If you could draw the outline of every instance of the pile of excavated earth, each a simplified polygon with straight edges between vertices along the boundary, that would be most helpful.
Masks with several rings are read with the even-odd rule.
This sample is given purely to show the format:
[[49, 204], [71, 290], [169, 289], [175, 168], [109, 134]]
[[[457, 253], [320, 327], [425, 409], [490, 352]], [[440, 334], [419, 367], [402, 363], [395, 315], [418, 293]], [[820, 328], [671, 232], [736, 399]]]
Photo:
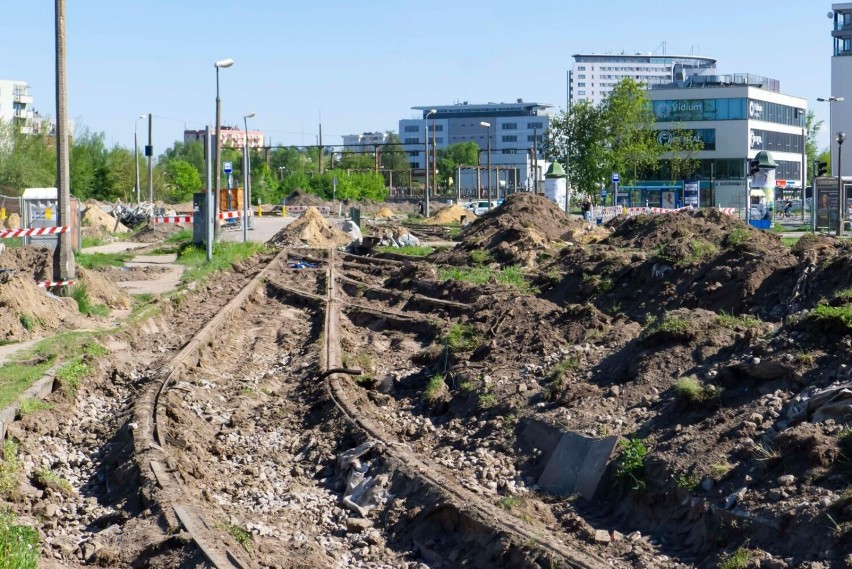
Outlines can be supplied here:
[[[261, 567], [577, 567], [541, 550], [556, 543], [584, 554], [587, 567], [831, 569], [852, 566], [852, 244], [832, 237], [805, 236], [792, 246], [713, 209], [621, 218], [601, 227], [570, 217], [542, 196], [518, 193], [463, 228], [458, 246], [421, 258], [342, 256], [340, 340], [344, 367], [361, 370], [346, 386], [376, 432], [395, 437], [388, 446], [355, 430], [321, 378], [322, 310], [310, 300], [326, 293], [319, 249], [341, 247], [352, 239], [312, 209], [272, 238], [270, 246], [301, 249], [298, 263], [285, 263], [269, 274], [222, 331], [198, 347], [198, 364], [188, 366], [162, 399], [162, 439], [173, 455], [165, 469], [185, 483], [182, 498], [202, 505], [228, 543]], [[112, 354], [91, 364], [95, 374], [74, 396], [63, 390], [51, 396], [56, 409], [36, 412], [12, 426], [26, 478], [8, 505], [42, 535], [42, 559], [57, 566], [191, 567], [205, 564], [186, 534], [151, 514], [157, 494], [133, 456], [134, 403], [166, 360], [227, 303], [264, 259], [252, 259], [162, 305], [158, 315], [102, 341]], [[0, 285], [0, 329], [11, 339], [26, 338], [24, 309], [57, 331], [77, 313], [36, 287]], [[0, 255], [8, 279], [30, 283], [45, 276], [50, 260], [25, 250]], [[407, 466], [420, 471], [426, 463], [447, 494], [419, 486]], [[526, 534], [520, 541], [487, 527], [497, 519]], [[359, 482], [370, 482], [368, 501], [352, 492]], [[103, 304], [119, 307], [122, 299], [98, 293]], [[44, 470], [56, 472], [69, 486], [46, 480]], [[467, 503], [450, 503], [450, 492], [468, 497]], [[422, 459], [416, 467], [399, 456]]]

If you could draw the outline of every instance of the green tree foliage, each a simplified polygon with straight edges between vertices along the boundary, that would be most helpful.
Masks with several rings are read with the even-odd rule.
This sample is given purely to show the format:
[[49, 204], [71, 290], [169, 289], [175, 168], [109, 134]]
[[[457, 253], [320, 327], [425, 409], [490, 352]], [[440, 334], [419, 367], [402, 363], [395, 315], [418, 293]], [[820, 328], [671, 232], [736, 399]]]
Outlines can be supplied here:
[[339, 162], [335, 162], [335, 167], [342, 170], [349, 170], [364, 171], [375, 170], [375, 154], [371, 152], [365, 152], [359, 153], [346, 150], [340, 154]]
[[188, 163], [194, 167], [203, 180], [206, 176], [206, 169], [204, 151], [204, 145], [202, 141], [194, 141], [186, 142], [176, 141], [173, 146], [167, 149], [160, 158], [158, 162], [165, 164], [172, 160], [180, 160]]
[[55, 149], [46, 143], [44, 137], [26, 135], [21, 133], [9, 123], [0, 120], [0, 191], [14, 195], [18, 195], [25, 187], [54, 187], [56, 178], [56, 154]]
[[704, 143], [695, 135], [694, 131], [679, 126], [668, 131], [671, 135], [669, 143], [663, 146], [666, 153], [666, 164], [670, 180], [675, 181], [688, 179], [700, 168], [700, 160], [696, 157], [697, 153], [703, 149]]
[[805, 127], [807, 135], [806, 143], [806, 155], [808, 163], [809, 182], [812, 186], [815, 173], [811, 171], [814, 160], [818, 159], [819, 149], [818, 151], [817, 137], [825, 121], [816, 121], [814, 111], [808, 110], [805, 116]]
[[443, 149], [440, 149], [438, 153], [438, 170], [439, 184], [446, 185], [447, 181], [450, 177], [455, 178], [459, 166], [470, 166], [477, 165], [479, 161], [479, 146], [474, 142], [464, 142], [451, 145]]
[[174, 159], [168, 161], [165, 166], [165, 176], [168, 190], [167, 191], [166, 200], [174, 203], [190, 201], [193, 193], [201, 191], [202, 187], [201, 179], [197, 170], [192, 164], [183, 160]]
[[408, 161], [400, 139], [396, 134], [391, 132], [388, 137], [388, 141], [382, 148], [380, 156], [381, 168], [387, 171], [393, 171], [395, 177], [401, 176], [410, 171], [410, 165]]
[[607, 99], [598, 107], [586, 101], [575, 104], [552, 119], [545, 137], [545, 153], [551, 158], [563, 163], [568, 159], [568, 173], [572, 184], [584, 192], [595, 195], [602, 184], [607, 183], [612, 172], [620, 172], [623, 183], [632, 184], [640, 172], [655, 171], [658, 166], [660, 157], [664, 149], [657, 143], [654, 128], [655, 118], [643, 85], [626, 77], [616, 85]]

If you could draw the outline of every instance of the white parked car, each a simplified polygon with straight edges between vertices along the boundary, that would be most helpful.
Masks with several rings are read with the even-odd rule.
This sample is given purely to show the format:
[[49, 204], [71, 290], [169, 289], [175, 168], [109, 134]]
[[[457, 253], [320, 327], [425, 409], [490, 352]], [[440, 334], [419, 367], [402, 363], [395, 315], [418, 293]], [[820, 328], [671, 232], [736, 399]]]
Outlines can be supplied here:
[[499, 205], [498, 202], [491, 202], [487, 201], [478, 201], [472, 202], [467, 205], [466, 209], [470, 210], [477, 216], [479, 216]]

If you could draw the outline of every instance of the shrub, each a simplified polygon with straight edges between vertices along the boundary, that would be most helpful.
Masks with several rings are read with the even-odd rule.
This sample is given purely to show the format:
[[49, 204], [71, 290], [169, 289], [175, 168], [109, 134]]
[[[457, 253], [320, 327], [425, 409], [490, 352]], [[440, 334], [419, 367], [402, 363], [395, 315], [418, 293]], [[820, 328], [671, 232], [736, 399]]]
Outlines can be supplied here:
[[744, 547], [740, 547], [734, 553], [724, 555], [717, 569], [745, 569], [748, 565], [752, 555], [750, 550]]
[[651, 319], [646, 326], [640, 336], [640, 340], [647, 343], [658, 342], [669, 340], [685, 341], [694, 338], [696, 333], [690, 321], [680, 317], [667, 317], [661, 320]]
[[622, 449], [621, 455], [619, 457], [615, 472], [616, 478], [630, 484], [631, 489], [641, 491], [645, 489], [644, 473], [645, 459], [649, 451], [643, 439], [631, 438], [633, 439], [623, 439], [618, 442], [618, 447]]
[[481, 249], [476, 249], [470, 252], [470, 259], [473, 263], [478, 265], [482, 265], [493, 262], [493, 258], [489, 252], [485, 250]]
[[809, 316], [813, 319], [820, 321], [832, 327], [847, 331], [852, 331], [852, 309], [849, 305], [837, 306], [832, 306], [821, 304], [816, 307], [810, 312]]
[[34, 472], [34, 480], [40, 487], [53, 490], [67, 497], [73, 495], [73, 490], [69, 482], [61, 477], [54, 471], [45, 468]]
[[744, 227], [736, 227], [726, 236], [725, 243], [727, 247], [735, 251], [742, 251], [751, 238], [748, 229]]
[[760, 325], [763, 321], [759, 318], [746, 315], [735, 316], [722, 310], [717, 317], [717, 321], [721, 326], [732, 329], [735, 329], [739, 327], [752, 328]]
[[18, 478], [21, 468], [21, 464], [17, 454], [18, 450], [18, 446], [12, 441], [7, 439], [3, 444], [2, 453], [2, 461], [0, 461], [0, 494], [8, 495], [18, 487]]

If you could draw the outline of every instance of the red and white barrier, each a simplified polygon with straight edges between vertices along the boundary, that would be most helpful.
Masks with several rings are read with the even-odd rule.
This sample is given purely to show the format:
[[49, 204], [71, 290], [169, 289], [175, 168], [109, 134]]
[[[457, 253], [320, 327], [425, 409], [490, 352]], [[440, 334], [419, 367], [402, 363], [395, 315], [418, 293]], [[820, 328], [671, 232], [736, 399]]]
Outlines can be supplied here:
[[286, 215], [299, 215], [305, 212], [309, 207], [313, 207], [318, 210], [320, 214], [326, 216], [330, 215], [331, 211], [330, 207], [326, 206], [304, 206], [294, 205], [292, 206], [286, 206]]
[[721, 213], [732, 216], [739, 216], [739, 212], [738, 208], [732, 208], [728, 207], [724, 208], [721, 207], [717, 208]]
[[55, 226], [57, 227], [34, 228], [6, 230], [0, 231], [0, 239], [11, 238], [25, 236], [33, 236], [66, 233], [70, 228], [66, 226]]
[[[218, 216], [219, 219], [234, 219], [243, 217], [243, 211], [239, 210], [234, 211], [220, 212]], [[248, 213], [249, 217], [253, 216], [253, 211], [249, 208]]]
[[35, 283], [40, 287], [49, 288], [61, 286], [72, 285], [76, 283], [76, 280], [66, 280], [64, 281], [44, 281]]
[[192, 223], [193, 215], [183, 215], [181, 216], [176, 216], [156, 217], [152, 219], [152, 223]]

